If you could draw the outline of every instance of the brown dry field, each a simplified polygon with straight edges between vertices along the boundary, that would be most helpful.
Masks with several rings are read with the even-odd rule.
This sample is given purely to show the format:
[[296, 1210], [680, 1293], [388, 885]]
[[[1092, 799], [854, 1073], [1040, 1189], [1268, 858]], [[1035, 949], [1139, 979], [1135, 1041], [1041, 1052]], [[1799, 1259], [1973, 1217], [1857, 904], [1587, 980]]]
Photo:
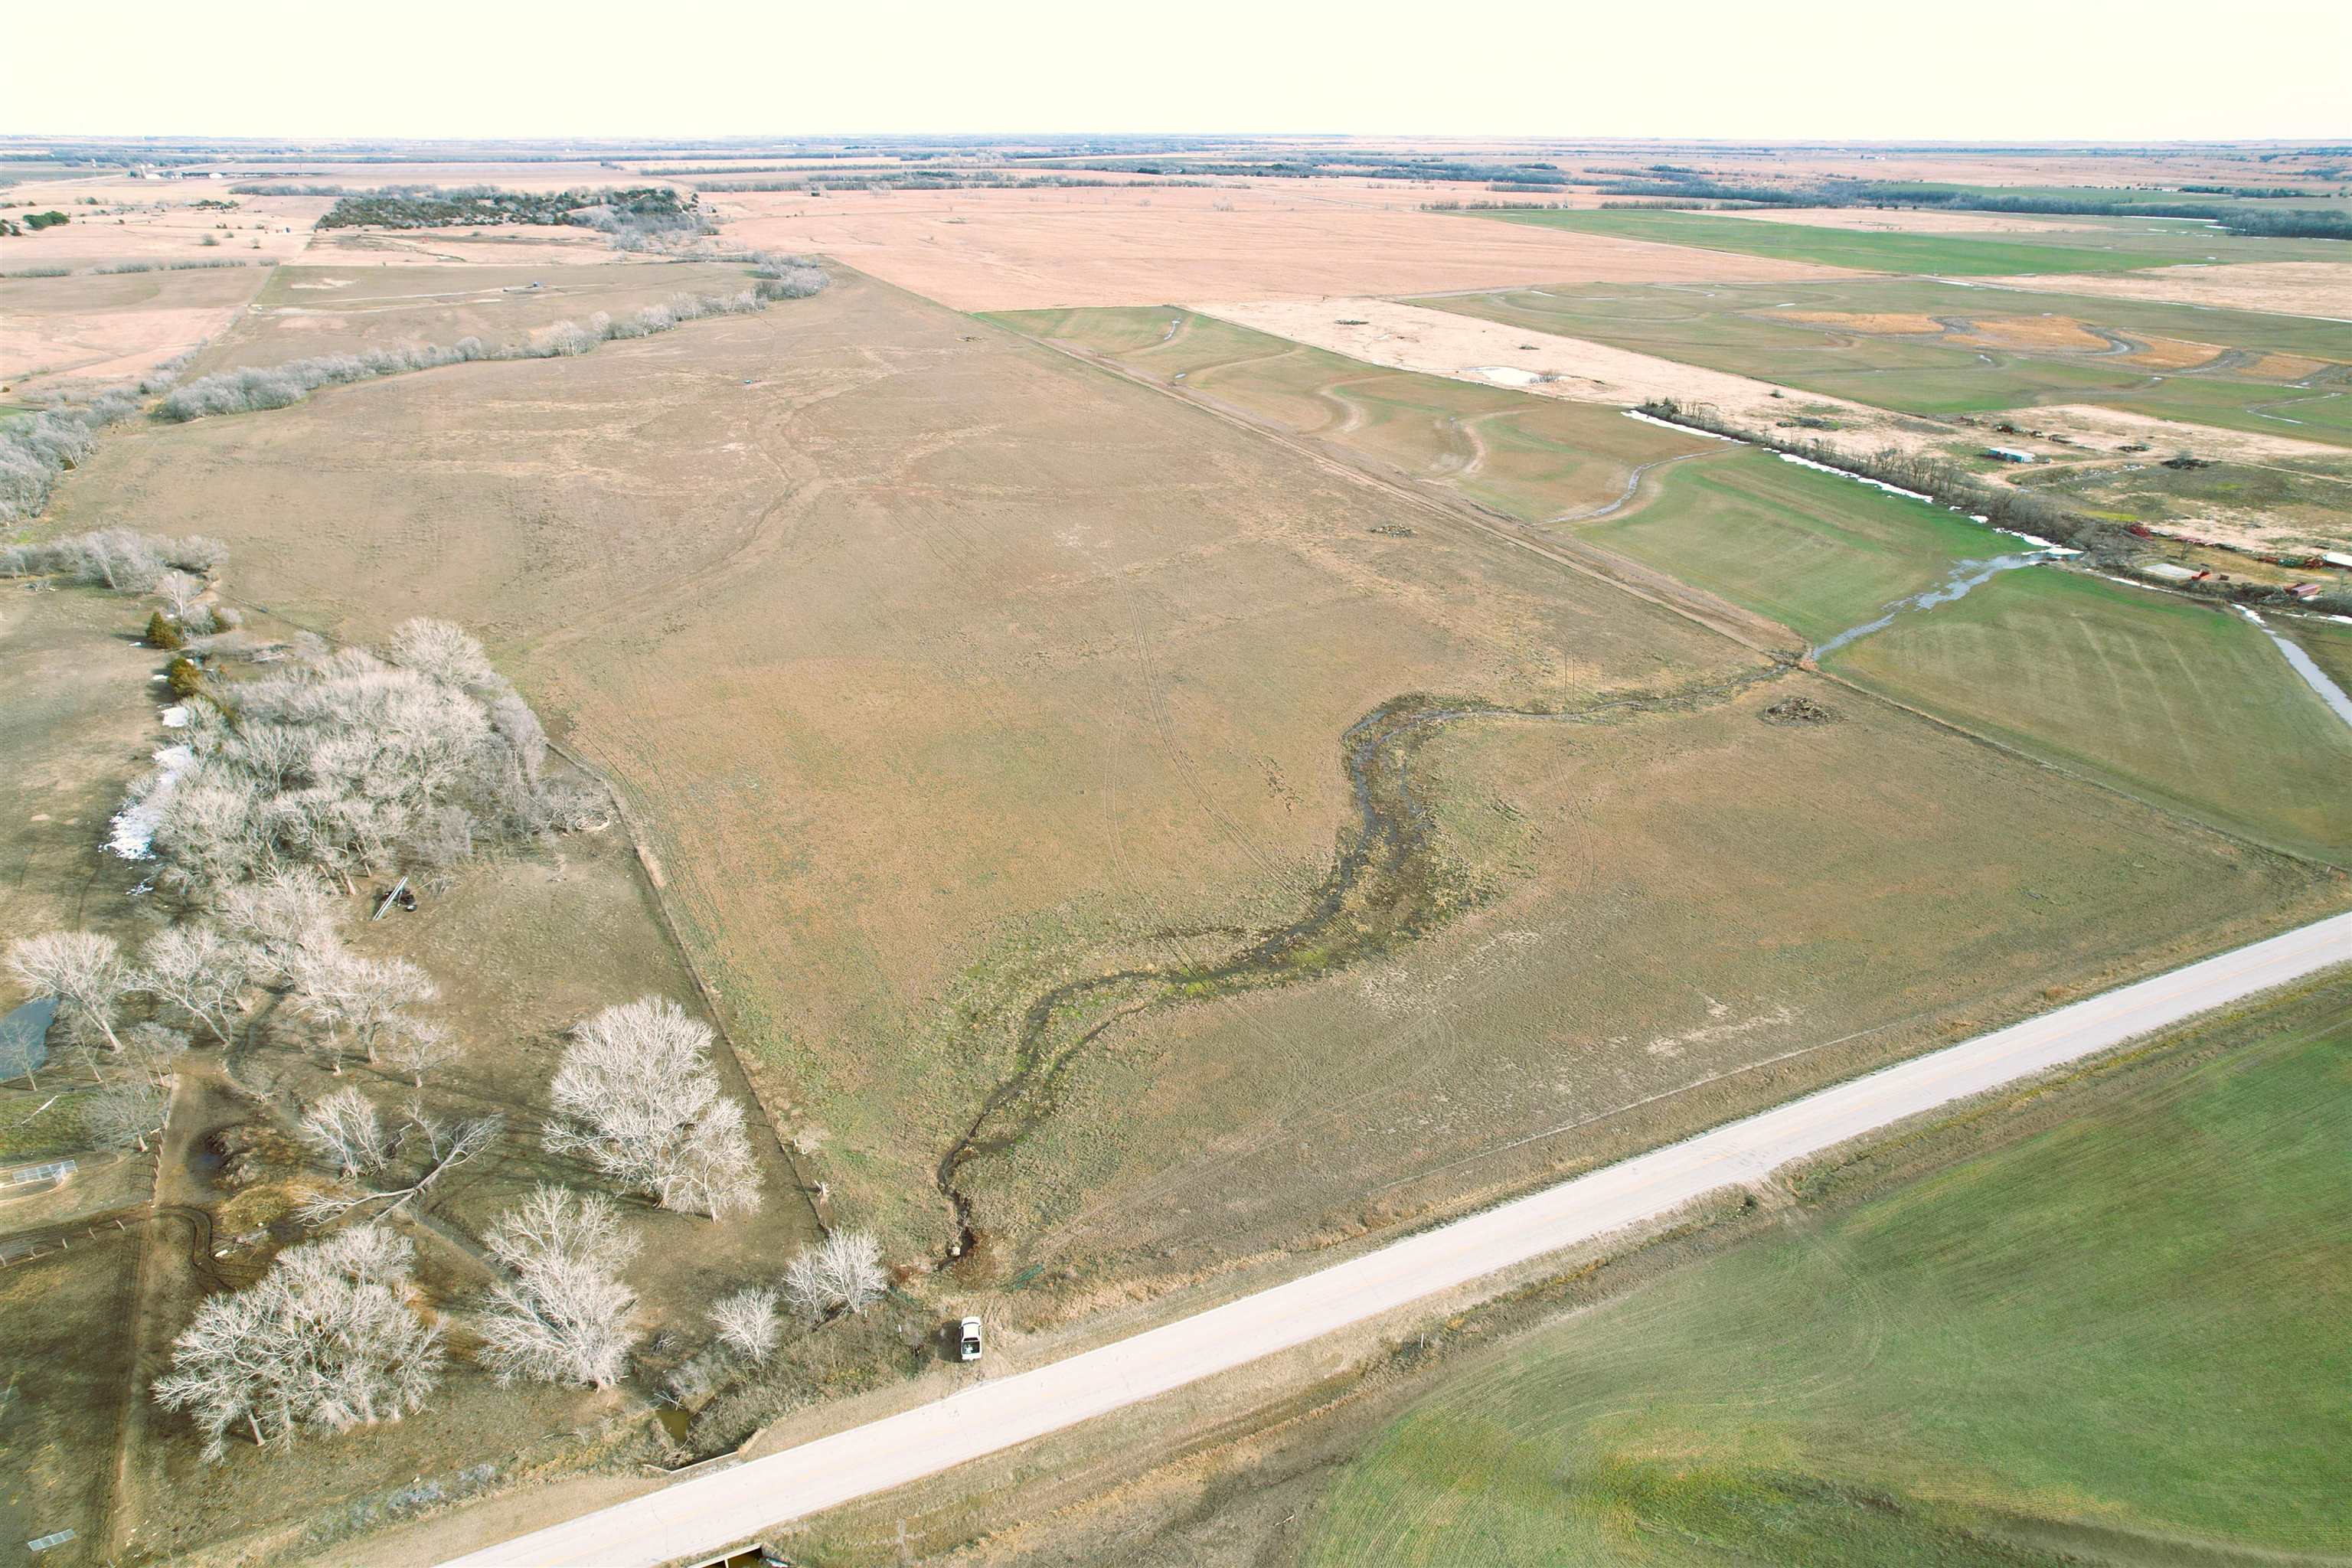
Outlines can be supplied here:
[[[18, 1559], [79, 1564], [102, 1562], [88, 1544], [101, 1537], [108, 1490], [107, 1468], [90, 1461], [110, 1445], [123, 1405], [124, 1359], [105, 1326], [120, 1321], [131, 1301], [140, 1231], [128, 1230], [0, 1268], [0, 1354], [5, 1355], [5, 1412], [0, 1415], [0, 1525]], [[68, 1529], [82, 1539], [38, 1559], [22, 1552], [21, 1542]]]
[[[26, 236], [0, 238], [0, 273], [47, 265], [85, 268], [119, 260], [171, 261], [215, 259], [286, 260], [302, 251], [313, 225], [332, 203], [328, 198], [229, 196], [226, 183], [215, 188], [116, 182], [96, 184], [67, 181], [48, 183], [23, 197], [68, 213], [69, 223]], [[201, 198], [239, 202], [238, 208], [227, 212], [197, 210], [189, 204]], [[106, 205], [93, 208], [75, 205], [82, 195], [97, 195]], [[202, 244], [207, 234], [219, 241], [215, 247]]]
[[113, 382], [133, 379], [223, 331], [239, 310], [270, 281], [271, 268], [246, 268], [10, 279], [0, 284], [0, 379], [15, 389], [60, 380]]
[[1368, 200], [1324, 199], [1311, 181], [1303, 191], [1168, 187], [1142, 194], [1091, 188], [941, 193], [845, 194], [815, 199], [790, 192], [723, 197], [730, 237], [761, 248], [824, 253], [960, 310], [989, 310], [1465, 289], [1517, 282], [1769, 280], [1850, 276], [1841, 269], [1370, 205]]
[[[1563, 704], [1756, 668], [1752, 652], [1444, 510], [1157, 393], [853, 274], [823, 297], [557, 362], [461, 366], [321, 393], [291, 410], [126, 434], [70, 487], [58, 522], [101, 515], [170, 531], [201, 519], [232, 542], [241, 590], [295, 620], [362, 635], [425, 609], [475, 625], [562, 734], [616, 776], [649, 826], [670, 900], [747, 1044], [769, 1107], [814, 1141], [841, 1216], [883, 1224], [899, 1258], [946, 1239], [931, 1167], [1008, 1065], [1009, 1037], [986, 1022], [1053, 980], [1123, 962], [1193, 961], [1300, 908], [1349, 813], [1338, 737], [1375, 705], [1412, 690]], [[983, 1220], [1063, 1289], [1022, 1309], [1048, 1318], [1146, 1277], [1163, 1281], [1506, 1186], [1622, 1140], [1666, 1132], [2031, 1005], [2034, 985], [2088, 981], [2283, 920], [2334, 895], [2334, 883], [1865, 703], [1847, 726], [1799, 733], [1755, 722], [1755, 697], [1684, 718], [1471, 737], [1431, 749], [1451, 858], [1486, 893], [1486, 908], [1380, 966], [1145, 1018], [1083, 1063], [1067, 1107], [1012, 1154], [973, 1167]], [[1460, 1166], [1465, 1155], [1587, 1113], [1610, 1117], [1605, 1132]], [[1843, 1045], [1624, 1114], [1628, 1101], [1842, 1035]], [[1872, 970], [1856, 956], [1901, 921], [1912, 961]]]
[[57, 511], [61, 526], [103, 512], [168, 531], [202, 516], [231, 540], [244, 592], [299, 619], [367, 633], [429, 606], [478, 626], [561, 732], [619, 776], [651, 824], [673, 900], [771, 1072], [765, 1089], [830, 1135], [836, 1184], [929, 1237], [940, 1221], [929, 1167], [1002, 1066], [927, 1038], [957, 977], [1070, 921], [1128, 930], [1244, 921], [1288, 908], [1321, 868], [1347, 795], [1333, 752], [1340, 731], [1381, 700], [1415, 689], [1576, 692], [1719, 668], [1745, 651], [1486, 537], [1383, 539], [1370, 531], [1395, 511], [1347, 474], [1319, 471], [1210, 417], [880, 284], [852, 277], [820, 298], [563, 362], [468, 366], [323, 393], [279, 415], [139, 431], [109, 444]]
[[[1591, 730], [1503, 720], [1463, 727], [1420, 759], [1452, 856], [1492, 897], [1474, 913], [1385, 963], [1297, 989], [1254, 994], [1161, 1019], [1093, 1062], [1063, 1116], [1031, 1142], [1005, 1194], [1033, 1205], [1038, 1257], [1107, 1282], [1132, 1270], [1181, 1279], [1229, 1266], [1230, 1257], [1390, 1226], [1562, 1177], [2172, 961], [2347, 896], [2340, 876], [2309, 871], [1963, 738], [1858, 692], [1810, 681], [1775, 684], [1718, 707]], [[1841, 721], [1795, 729], [1759, 721], [1761, 709], [1793, 689], [1828, 704]], [[1174, 1161], [1135, 1162], [1132, 1150], [1181, 1149]]]
[[617, 265], [660, 265], [668, 258], [648, 253], [634, 255], [618, 251], [602, 236], [587, 230], [566, 230], [538, 226], [490, 226], [475, 227], [392, 230], [371, 228], [338, 228], [316, 232], [299, 259], [305, 265], [380, 268], [469, 265], [493, 267], [610, 267]]
[[2218, 266], [2178, 266], [2127, 272], [2071, 274], [2064, 277], [2020, 277], [1979, 279], [1981, 286], [2047, 290], [2352, 321], [2352, 263], [2315, 262], [2249, 262]]
[[278, 363], [297, 358], [410, 343], [449, 345], [470, 334], [494, 345], [519, 342], [560, 320], [583, 320], [600, 310], [621, 316], [681, 293], [701, 296], [739, 292], [751, 283], [743, 266], [719, 263], [638, 264], [614, 260], [606, 247], [597, 266], [290, 266], [279, 268], [248, 308], [207, 345], [189, 374]]

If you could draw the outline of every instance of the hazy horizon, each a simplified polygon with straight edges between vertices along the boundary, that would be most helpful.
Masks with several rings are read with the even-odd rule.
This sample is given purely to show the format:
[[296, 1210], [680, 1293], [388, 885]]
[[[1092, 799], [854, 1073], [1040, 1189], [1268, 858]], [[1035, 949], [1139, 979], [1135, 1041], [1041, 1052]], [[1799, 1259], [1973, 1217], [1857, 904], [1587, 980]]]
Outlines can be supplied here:
[[239, 13], [239, 26], [147, 0], [127, 0], [106, 14], [114, 44], [92, 68], [86, 16], [16, 7], [0, 26], [14, 60], [72, 62], [73, 69], [18, 68], [0, 110], [0, 132], [17, 135], [486, 140], [848, 135], [1297, 135], [2004, 144], [2352, 139], [2341, 64], [2352, 57], [2352, 6], [2283, 0], [2234, 9], [2221, 28], [2210, 6], [2175, 3], [2057, 8], [1996, 0], [1958, 16], [1846, 3], [1812, 7], [1783, 27], [1759, 26], [1752, 6], [1694, 0], [1662, 18], [1583, 6], [1474, 4], [1437, 16], [1397, 4], [1274, 9], [1222, 0], [1147, 18], [1065, 4], [1020, 4], [982, 14], [927, 0], [851, 14], [793, 14], [694, 0], [653, 13], [611, 5], [493, 9], [428, 0], [386, 18], [268, 2]]

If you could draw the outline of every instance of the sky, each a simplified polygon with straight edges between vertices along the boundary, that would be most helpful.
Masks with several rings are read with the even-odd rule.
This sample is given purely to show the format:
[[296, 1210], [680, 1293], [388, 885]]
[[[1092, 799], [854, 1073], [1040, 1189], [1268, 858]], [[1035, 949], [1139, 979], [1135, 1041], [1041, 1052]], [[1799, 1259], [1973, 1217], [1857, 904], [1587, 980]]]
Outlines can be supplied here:
[[8, 0], [0, 5], [0, 132], [300, 138], [662, 138], [899, 132], [1315, 133], [1796, 140], [2122, 141], [2352, 137], [2352, 0], [2241, 0], [2237, 3], [1822, 0], [1777, 6], [1717, 0], [1390, 3], [1042, 4], [1028, 0], [814, 5], [403, 0], [371, 5], [270, 0], [224, 7], [121, 0], [93, 7]]

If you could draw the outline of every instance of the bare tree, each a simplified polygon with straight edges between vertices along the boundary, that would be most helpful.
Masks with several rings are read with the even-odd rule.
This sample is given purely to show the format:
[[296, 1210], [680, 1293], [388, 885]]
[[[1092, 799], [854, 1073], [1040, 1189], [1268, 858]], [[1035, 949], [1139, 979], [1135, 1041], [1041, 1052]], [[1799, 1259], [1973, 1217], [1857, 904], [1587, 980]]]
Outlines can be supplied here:
[[143, 1154], [149, 1135], [159, 1134], [168, 1115], [169, 1097], [162, 1089], [143, 1077], [114, 1082], [94, 1092], [84, 1100], [81, 1112], [83, 1128], [94, 1146], [108, 1150], [135, 1146]]
[[178, 570], [165, 571], [156, 581], [154, 591], [169, 607], [174, 618], [184, 620], [189, 610], [205, 593], [205, 585], [201, 578]]
[[[299, 1217], [308, 1225], [324, 1225], [370, 1203], [383, 1202], [386, 1205], [373, 1216], [379, 1221], [426, 1192], [438, 1179], [486, 1152], [503, 1131], [503, 1117], [495, 1115], [450, 1122], [426, 1115], [419, 1102], [412, 1101], [406, 1111], [406, 1125], [386, 1141], [386, 1166], [393, 1155], [405, 1150], [418, 1151], [415, 1179], [400, 1185], [362, 1190], [350, 1185], [312, 1195], [299, 1206]], [[342, 1171], [347, 1184], [357, 1172], [348, 1165]]]
[[226, 1017], [248, 984], [249, 949], [227, 939], [209, 923], [185, 921], [164, 929], [146, 944], [132, 981], [133, 987], [172, 1005], [209, 1030], [219, 1043], [227, 1044]]
[[490, 1251], [512, 1274], [486, 1295], [481, 1310], [482, 1360], [504, 1383], [520, 1379], [610, 1387], [618, 1380], [638, 1336], [628, 1323], [637, 1298], [617, 1275], [637, 1251], [635, 1239], [621, 1231], [610, 1199], [541, 1185], [520, 1206], [503, 1215], [485, 1240]]
[[414, 1088], [422, 1089], [426, 1074], [456, 1059], [461, 1052], [447, 1032], [435, 1024], [414, 1021], [409, 1028], [385, 1046], [384, 1054], [387, 1063], [411, 1077]]
[[667, 999], [650, 996], [608, 1008], [576, 1027], [550, 1089], [559, 1116], [546, 1125], [547, 1146], [555, 1152], [577, 1152], [628, 1190], [650, 1194], [663, 1207], [706, 1213], [715, 1218], [759, 1205], [759, 1184], [740, 1105], [726, 1097], [708, 1062], [711, 1029]]
[[378, 1173], [389, 1163], [397, 1144], [373, 1105], [356, 1087], [347, 1087], [323, 1097], [306, 1111], [298, 1129], [304, 1143], [335, 1164], [345, 1178]]
[[338, 1047], [346, 1032], [370, 1063], [375, 1063], [387, 1045], [422, 1026], [406, 1012], [409, 1006], [438, 998], [437, 986], [415, 965], [404, 959], [366, 960], [340, 947], [313, 946], [299, 952], [292, 965], [292, 1001], [299, 1014], [326, 1027]]
[[779, 1292], [774, 1289], [756, 1286], [744, 1288], [719, 1300], [711, 1309], [710, 1319], [722, 1342], [754, 1363], [763, 1363], [774, 1349], [781, 1336], [782, 1325], [778, 1316]]
[[384, 646], [385, 654], [396, 664], [423, 672], [446, 684], [461, 688], [504, 687], [505, 683], [496, 672], [480, 643], [464, 629], [450, 622], [420, 617], [401, 624]]
[[835, 1231], [820, 1242], [802, 1249], [788, 1264], [783, 1281], [783, 1297], [800, 1314], [819, 1319], [836, 1310], [860, 1312], [881, 1298], [888, 1284], [877, 1240], [870, 1231]]
[[36, 997], [56, 997], [62, 1006], [89, 1020], [102, 1033], [110, 1048], [119, 1051], [122, 1045], [112, 1026], [113, 1013], [127, 984], [117, 945], [112, 939], [96, 933], [58, 931], [17, 939], [7, 949], [6, 961], [11, 976]]
[[366, 1225], [281, 1253], [268, 1276], [247, 1290], [208, 1298], [174, 1342], [173, 1370], [152, 1386], [157, 1400], [168, 1409], [190, 1411], [206, 1437], [205, 1458], [215, 1460], [225, 1455], [228, 1432], [244, 1426], [257, 1444], [287, 1443], [303, 1426], [341, 1432], [418, 1411], [438, 1382], [446, 1359], [441, 1328], [414, 1309], [413, 1244], [382, 1226]]

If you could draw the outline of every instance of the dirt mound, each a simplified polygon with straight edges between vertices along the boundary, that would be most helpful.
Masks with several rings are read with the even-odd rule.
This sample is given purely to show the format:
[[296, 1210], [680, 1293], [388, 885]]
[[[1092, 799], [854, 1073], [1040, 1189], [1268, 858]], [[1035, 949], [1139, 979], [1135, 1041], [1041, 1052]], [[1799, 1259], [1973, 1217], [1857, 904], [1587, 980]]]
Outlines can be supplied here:
[[1781, 700], [1765, 708], [1759, 716], [1762, 721], [1777, 725], [1796, 726], [1823, 725], [1837, 722], [1840, 717], [1836, 710], [1802, 695], [1795, 695]]

